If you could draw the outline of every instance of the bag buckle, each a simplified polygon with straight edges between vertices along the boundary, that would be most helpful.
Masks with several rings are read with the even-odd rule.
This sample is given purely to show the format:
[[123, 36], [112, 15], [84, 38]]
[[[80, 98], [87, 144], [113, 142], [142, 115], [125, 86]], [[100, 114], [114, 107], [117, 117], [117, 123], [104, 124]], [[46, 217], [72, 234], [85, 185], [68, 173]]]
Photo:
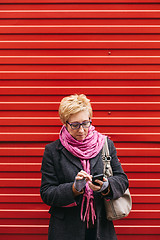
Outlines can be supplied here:
[[112, 157], [111, 159], [111, 156], [106, 156], [107, 161], [111, 161]]

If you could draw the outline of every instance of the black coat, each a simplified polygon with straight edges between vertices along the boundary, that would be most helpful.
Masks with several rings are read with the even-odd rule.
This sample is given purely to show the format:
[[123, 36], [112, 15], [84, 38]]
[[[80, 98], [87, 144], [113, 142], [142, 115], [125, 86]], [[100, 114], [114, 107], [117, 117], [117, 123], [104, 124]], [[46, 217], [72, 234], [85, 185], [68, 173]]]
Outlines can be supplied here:
[[[50, 221], [48, 237], [49, 240], [85, 240], [86, 223], [82, 222], [80, 218], [80, 213], [82, 197], [84, 195], [81, 195], [75, 198], [72, 191], [72, 187], [75, 177], [80, 170], [82, 170], [82, 166], [79, 159], [73, 155], [64, 148], [59, 140], [51, 143], [46, 146], [43, 158], [41, 171], [42, 175], [41, 190], [40, 188], [41, 197], [45, 204], [51, 206], [50, 211], [51, 216]], [[109, 150], [112, 157], [111, 163], [114, 176], [109, 178], [109, 182], [111, 190], [109, 195], [105, 198], [117, 198], [123, 195], [128, 186], [128, 181], [127, 177], [124, 172], [118, 159], [116, 154], [116, 150], [112, 141], [108, 139]], [[115, 240], [117, 239], [112, 221], [108, 221], [105, 216], [104, 203], [103, 197], [101, 193], [94, 192], [94, 196], [96, 209], [97, 221], [97, 240]], [[90, 160], [91, 173], [92, 175], [99, 174], [103, 172], [103, 163], [101, 158], [102, 150], [98, 155]], [[74, 203], [78, 205], [71, 207], [68, 206]]]

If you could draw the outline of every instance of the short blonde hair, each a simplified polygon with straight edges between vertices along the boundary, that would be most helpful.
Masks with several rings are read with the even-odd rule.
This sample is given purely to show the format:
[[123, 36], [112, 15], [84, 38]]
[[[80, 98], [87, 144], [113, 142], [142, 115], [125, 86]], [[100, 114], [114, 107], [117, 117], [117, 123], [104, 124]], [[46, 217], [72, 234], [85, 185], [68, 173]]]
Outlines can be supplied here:
[[71, 95], [67, 97], [64, 97], [61, 101], [59, 108], [59, 115], [61, 120], [63, 124], [67, 124], [66, 123], [70, 117], [72, 115], [81, 111], [88, 110], [89, 114], [89, 117], [92, 118], [92, 108], [90, 102], [90, 100], [83, 94], [79, 94], [81, 95], [74, 94], [76, 95]]

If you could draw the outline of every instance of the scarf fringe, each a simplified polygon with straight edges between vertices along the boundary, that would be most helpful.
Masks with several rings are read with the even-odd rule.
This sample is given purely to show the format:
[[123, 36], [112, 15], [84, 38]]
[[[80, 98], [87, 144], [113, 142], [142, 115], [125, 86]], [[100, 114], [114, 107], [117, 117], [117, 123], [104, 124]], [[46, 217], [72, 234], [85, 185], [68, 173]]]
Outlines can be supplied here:
[[[83, 198], [81, 208], [81, 220], [85, 222], [86, 220], [87, 224], [87, 228], [89, 228], [89, 223], [90, 217], [91, 215], [92, 224], [94, 225], [96, 218], [96, 216], [94, 206], [94, 197], [92, 196], [90, 196], [85, 193], [83, 196]], [[84, 203], [86, 199], [86, 202], [87, 200], [86, 205], [85, 213], [83, 215], [84, 209]]]

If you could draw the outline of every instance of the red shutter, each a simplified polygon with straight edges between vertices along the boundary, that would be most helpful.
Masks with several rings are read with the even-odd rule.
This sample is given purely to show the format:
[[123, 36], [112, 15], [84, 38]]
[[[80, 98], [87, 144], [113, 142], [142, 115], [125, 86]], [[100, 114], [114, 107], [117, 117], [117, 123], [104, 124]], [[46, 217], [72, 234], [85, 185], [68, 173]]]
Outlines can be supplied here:
[[91, 100], [94, 111], [93, 123], [99, 131], [110, 136], [115, 143], [121, 163], [129, 178], [131, 192], [133, 200], [133, 210], [127, 218], [114, 222], [119, 240], [159, 240], [160, 234], [160, 98], [160, 0], [142, 0], [1, 0], [0, 7], [0, 156], [0, 240], [7, 240], [46, 240], [49, 218], [48, 207], [42, 203], [39, 193], [40, 181], [40, 169], [43, 152], [46, 144], [57, 139], [61, 124], [58, 115], [59, 101], [66, 95], [77, 93], [85, 93]]

